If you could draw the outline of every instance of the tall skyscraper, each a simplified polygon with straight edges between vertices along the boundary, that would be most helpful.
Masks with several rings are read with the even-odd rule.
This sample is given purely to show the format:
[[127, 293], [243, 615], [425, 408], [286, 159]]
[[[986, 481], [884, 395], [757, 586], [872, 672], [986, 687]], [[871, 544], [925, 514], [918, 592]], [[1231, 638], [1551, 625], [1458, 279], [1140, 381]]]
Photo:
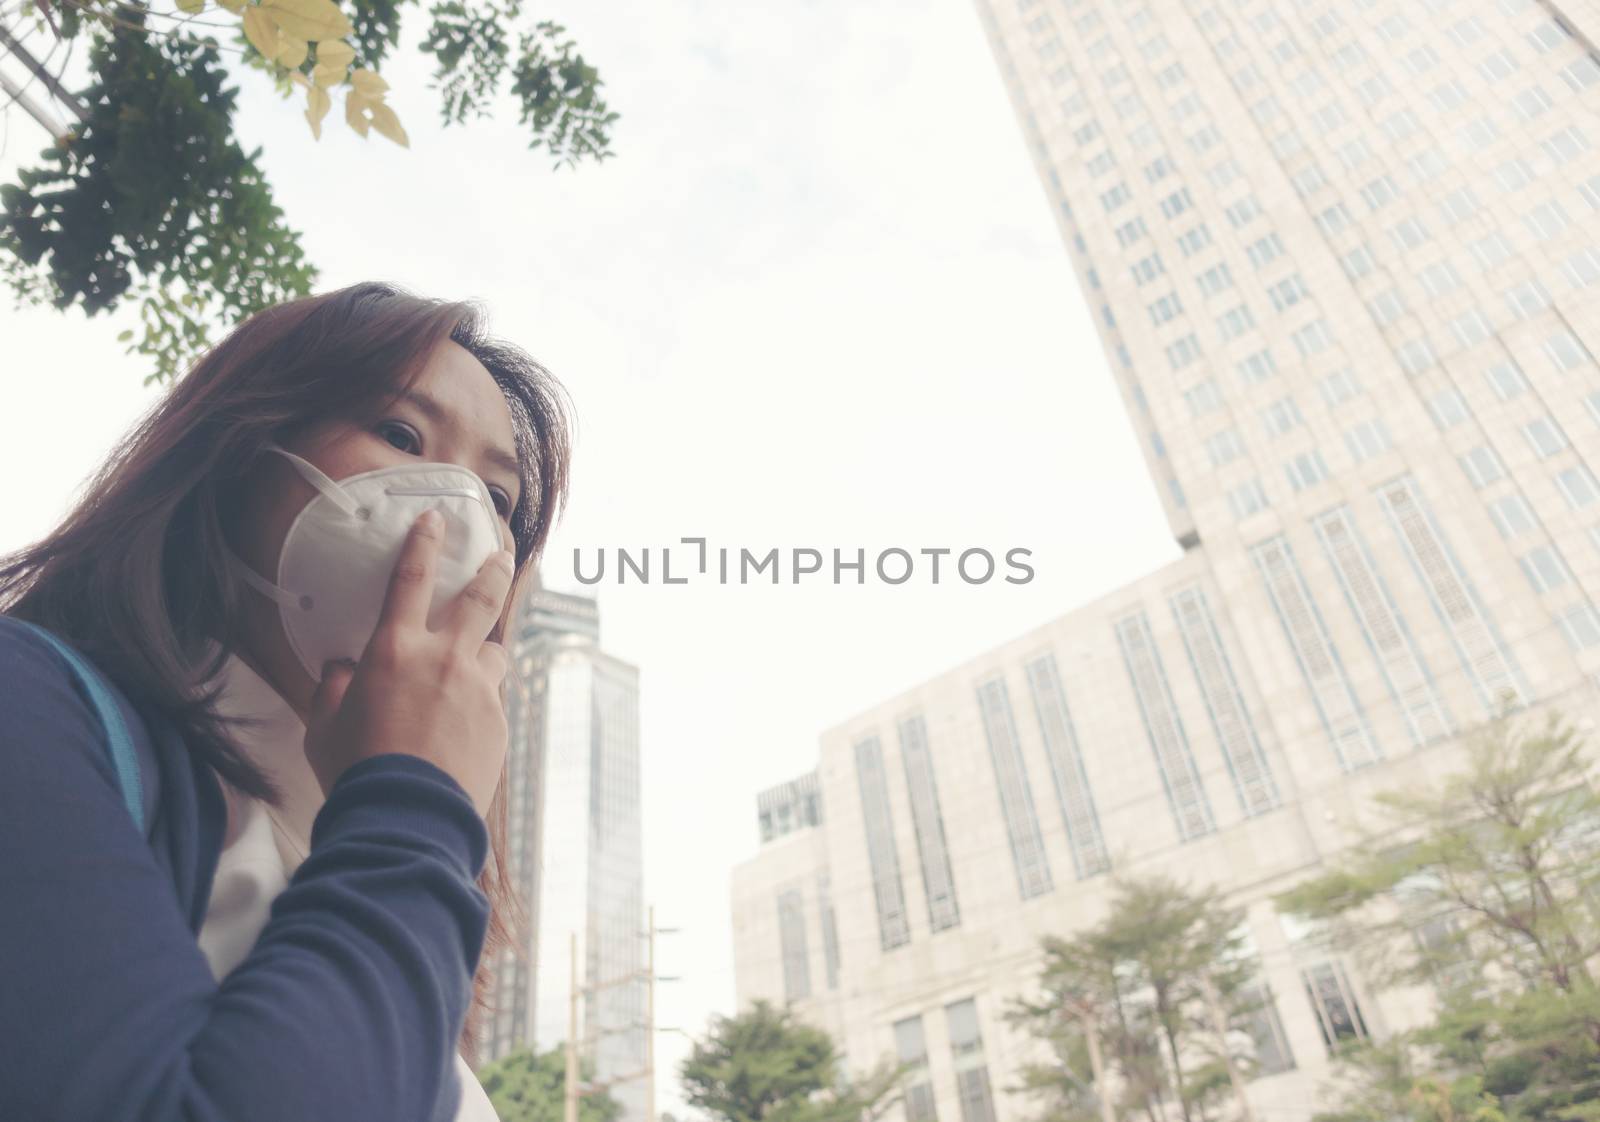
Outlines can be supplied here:
[[1349, 959], [1320, 949], [1277, 915], [1269, 899], [1357, 840], [1375, 791], [1434, 783], [1459, 760], [1460, 736], [1509, 697], [1520, 706], [1558, 708], [1591, 729], [1600, 705], [1600, 486], [1594, 470], [1600, 451], [1600, 60], [1600, 6], [1588, 0], [978, 0], [978, 10], [1184, 558], [824, 733], [816, 821], [773, 836], [734, 876], [738, 995], [783, 997], [835, 1033], [859, 1068], [888, 1053], [915, 1065], [905, 1108], [911, 1122], [1026, 1118], [1030, 1104], [1002, 1092], [1034, 1045], [1002, 1022], [1004, 1003], [1031, 987], [1041, 934], [1068, 932], [1104, 914], [1109, 871], [1154, 872], [1221, 886], [1246, 907], [1267, 1002], [1247, 1027], [1262, 1067], [1249, 1090], [1264, 1118], [1308, 1119], [1337, 1043], [1408, 1026], [1427, 1009], [1426, 993], [1375, 993]]
[[522, 1048], [546, 1050], [569, 1038], [573, 935], [577, 937], [580, 1051], [594, 1075], [623, 1106], [625, 1122], [647, 1122], [642, 1073], [646, 1061], [640, 765], [638, 717], [638, 670], [600, 650], [598, 607], [593, 599], [534, 587], [519, 608], [511, 646], [516, 683], [508, 693], [510, 748], [508, 837], [512, 867], [530, 911], [531, 946], [525, 962], [507, 953], [498, 965], [495, 1026], [485, 1053], [488, 1060]]

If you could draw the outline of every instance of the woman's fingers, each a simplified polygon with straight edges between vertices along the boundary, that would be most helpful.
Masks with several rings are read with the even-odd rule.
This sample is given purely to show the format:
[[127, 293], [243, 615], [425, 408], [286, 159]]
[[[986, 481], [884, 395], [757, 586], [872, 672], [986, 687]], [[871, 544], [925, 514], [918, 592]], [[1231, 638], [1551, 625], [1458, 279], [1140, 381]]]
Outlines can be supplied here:
[[476, 650], [483, 644], [499, 619], [513, 579], [513, 560], [509, 551], [501, 550], [491, 555], [458, 596], [453, 607], [452, 626], [461, 645], [470, 650]]
[[444, 519], [438, 510], [427, 510], [416, 520], [402, 545], [398, 560], [390, 576], [385, 599], [377, 627], [379, 631], [396, 626], [425, 629], [433, 593], [436, 562], [444, 531]]

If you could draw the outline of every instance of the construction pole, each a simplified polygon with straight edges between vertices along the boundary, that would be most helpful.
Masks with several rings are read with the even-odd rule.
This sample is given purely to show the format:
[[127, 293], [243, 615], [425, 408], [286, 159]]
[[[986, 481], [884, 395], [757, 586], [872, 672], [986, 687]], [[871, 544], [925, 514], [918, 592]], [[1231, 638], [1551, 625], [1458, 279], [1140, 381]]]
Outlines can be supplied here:
[[645, 1122], [656, 1122], [654, 1046], [655, 1030], [654, 990], [655, 986], [655, 956], [654, 952], [656, 929], [654, 921], [654, 907], [650, 905], [647, 912], [648, 920], [646, 973], [645, 1048], [646, 1108]]
[[578, 1009], [579, 987], [577, 936], [575, 931], [570, 938], [571, 966], [571, 982], [569, 992], [569, 1028], [566, 1045], [565, 1103], [564, 1122], [578, 1122], [579, 1112], [579, 1069], [577, 1036], [578, 1030]]
[[1240, 1106], [1240, 1122], [1255, 1122], [1255, 1117], [1247, 1095], [1244, 1082], [1228, 1046], [1227, 1037], [1228, 1027], [1217, 992], [1210, 977], [1203, 977], [1201, 982], [1203, 998], [1207, 1008], [1231, 1085]]

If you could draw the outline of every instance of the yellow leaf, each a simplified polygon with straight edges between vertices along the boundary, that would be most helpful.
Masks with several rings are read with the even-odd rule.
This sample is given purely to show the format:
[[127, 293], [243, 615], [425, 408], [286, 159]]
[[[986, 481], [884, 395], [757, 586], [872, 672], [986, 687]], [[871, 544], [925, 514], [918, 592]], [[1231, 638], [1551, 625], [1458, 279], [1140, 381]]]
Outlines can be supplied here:
[[311, 80], [315, 85], [325, 88], [340, 84], [345, 79], [345, 68], [330, 68], [322, 65], [318, 65], [313, 68], [311, 75]]
[[275, 57], [279, 63], [292, 69], [298, 68], [306, 59], [308, 52], [308, 43], [303, 40], [297, 39], [285, 33], [280, 33], [279, 48]]
[[305, 74], [297, 70], [292, 70], [288, 76], [289, 80], [292, 84], [303, 88], [307, 88], [311, 85], [310, 81]]
[[205, 0], [176, 0], [176, 5], [179, 10], [189, 15], [199, 14], [204, 8], [205, 4]]
[[307, 91], [308, 105], [305, 115], [312, 128], [314, 138], [320, 140], [320, 131], [322, 119], [326, 116], [331, 106], [331, 99], [325, 90], [314, 85], [309, 87]]
[[244, 9], [246, 5], [244, 0], [218, 0], [219, 4], [228, 11], [237, 14], [241, 13]]
[[272, 14], [276, 21], [288, 34], [310, 41], [321, 41], [341, 39], [353, 33], [354, 29], [347, 17], [329, 0], [263, 0], [261, 7]]
[[318, 41], [316, 52], [316, 62], [318, 66], [342, 70], [347, 67], [354, 61], [355, 51], [349, 44], [340, 40]]
[[352, 90], [346, 97], [346, 121], [358, 134], [364, 138], [368, 135], [371, 119], [369, 113], [370, 104], [367, 98], [356, 90]]
[[243, 29], [248, 40], [255, 49], [268, 59], [274, 58], [277, 51], [279, 36], [279, 29], [272, 16], [259, 6], [246, 7], [243, 16]]
[[374, 71], [366, 68], [358, 68], [351, 73], [350, 80], [352, 85], [363, 94], [378, 97], [389, 89], [388, 83]]
[[372, 127], [385, 137], [402, 147], [409, 148], [409, 139], [392, 108], [382, 102], [369, 102]]

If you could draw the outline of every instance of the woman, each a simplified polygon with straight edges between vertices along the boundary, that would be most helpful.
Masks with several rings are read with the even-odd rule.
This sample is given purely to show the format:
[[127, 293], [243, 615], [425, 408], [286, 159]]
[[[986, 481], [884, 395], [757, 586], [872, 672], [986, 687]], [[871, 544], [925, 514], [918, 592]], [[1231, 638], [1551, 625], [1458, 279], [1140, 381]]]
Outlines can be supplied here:
[[[0, 1056], [0, 1119], [212, 1122], [494, 1119], [469, 1067], [485, 1008], [488, 962], [513, 941], [516, 903], [504, 854], [505, 634], [520, 578], [538, 559], [566, 493], [570, 431], [560, 386], [524, 352], [488, 337], [473, 306], [421, 299], [388, 285], [362, 284], [258, 312], [200, 360], [129, 434], [54, 534], [0, 561]], [[125, 804], [103, 731], [68, 663], [75, 650], [106, 678], [137, 750], [142, 805]]]

